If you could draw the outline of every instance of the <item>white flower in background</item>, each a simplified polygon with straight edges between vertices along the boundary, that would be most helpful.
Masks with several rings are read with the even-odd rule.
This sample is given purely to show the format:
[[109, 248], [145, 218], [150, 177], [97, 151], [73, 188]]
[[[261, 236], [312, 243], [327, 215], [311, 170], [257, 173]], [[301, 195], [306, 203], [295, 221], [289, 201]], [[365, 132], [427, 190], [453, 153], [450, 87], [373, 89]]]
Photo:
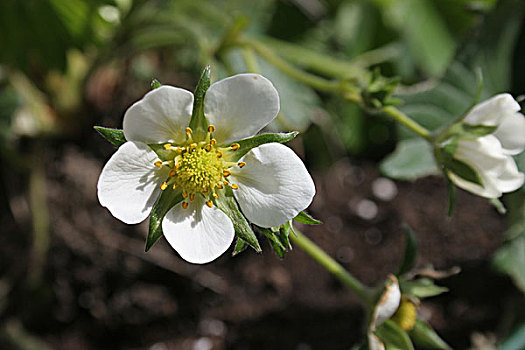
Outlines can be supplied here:
[[524, 174], [519, 171], [512, 156], [521, 153], [525, 148], [525, 117], [519, 113], [521, 106], [508, 94], [499, 94], [475, 106], [466, 116], [463, 120], [465, 124], [497, 127], [493, 133], [476, 138], [459, 138], [454, 157], [472, 167], [478, 174], [483, 186], [466, 180], [451, 172], [448, 172], [450, 179], [458, 186], [477, 195], [488, 198], [498, 198], [504, 193], [513, 191], [521, 187], [525, 180]]
[[[210, 125], [205, 136], [199, 139], [188, 126], [191, 118], [193, 101], [193, 94], [186, 90], [170, 86], [162, 86], [148, 93], [126, 111], [123, 122], [123, 129], [127, 142], [123, 144], [105, 165], [98, 182], [98, 197], [101, 204], [109, 209], [113, 216], [128, 224], [138, 223], [147, 218], [160, 192], [170, 186], [181, 190], [184, 200], [169, 210], [162, 223], [163, 233], [170, 245], [186, 260], [193, 263], [207, 263], [217, 258], [228, 249], [234, 238], [234, 227], [227, 215], [212, 204], [222, 195], [228, 186], [232, 189], [243, 213], [250, 222], [262, 227], [274, 227], [290, 220], [310, 204], [315, 193], [313, 181], [299, 157], [289, 148], [277, 143], [268, 143], [252, 149], [236, 162], [231, 161], [240, 144], [233, 141], [254, 135], [275, 118], [279, 110], [279, 95], [269, 80], [257, 74], [240, 74], [212, 84], [206, 92], [204, 100], [204, 113]], [[167, 160], [162, 161], [147, 144], [162, 144], [171, 155]]]

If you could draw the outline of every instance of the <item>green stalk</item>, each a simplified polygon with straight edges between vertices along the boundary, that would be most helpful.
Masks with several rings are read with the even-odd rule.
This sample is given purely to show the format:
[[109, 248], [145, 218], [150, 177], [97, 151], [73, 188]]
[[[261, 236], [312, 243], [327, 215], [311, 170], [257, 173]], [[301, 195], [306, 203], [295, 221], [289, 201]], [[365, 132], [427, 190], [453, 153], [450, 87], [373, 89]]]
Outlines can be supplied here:
[[381, 109], [381, 112], [387, 115], [392, 118], [399, 123], [403, 125], [415, 133], [428, 141], [431, 141], [431, 132], [427, 129], [422, 126], [402, 112], [398, 109], [392, 106], [386, 106]]
[[374, 290], [364, 285], [337, 262], [306, 236], [295, 228], [294, 227], [295, 234], [290, 234], [289, 238], [306, 253], [332, 274], [351, 290], [357, 294], [366, 305], [373, 305], [375, 295]]

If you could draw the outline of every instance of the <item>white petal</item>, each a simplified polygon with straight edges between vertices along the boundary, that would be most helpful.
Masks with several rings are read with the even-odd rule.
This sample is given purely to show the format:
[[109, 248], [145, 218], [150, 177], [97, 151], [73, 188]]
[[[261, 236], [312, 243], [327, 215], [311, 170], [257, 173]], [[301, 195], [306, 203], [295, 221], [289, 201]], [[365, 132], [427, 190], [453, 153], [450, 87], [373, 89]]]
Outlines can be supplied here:
[[227, 143], [254, 135], [275, 118], [279, 110], [279, 99], [278, 92], [269, 80], [258, 74], [239, 74], [213, 83], [206, 93], [204, 101], [204, 112], [210, 124], [216, 126], [215, 138], [221, 143]]
[[191, 117], [193, 100], [193, 94], [186, 90], [170, 86], [164, 85], [147, 93], [142, 100], [135, 103], [126, 111], [123, 122], [123, 127], [125, 136], [128, 141], [140, 141], [146, 143], [151, 143], [172, 142], [179, 143], [185, 141], [185, 129], [188, 125]]
[[269, 143], [250, 150], [242, 159], [247, 164], [241, 169], [232, 170], [232, 181], [239, 185], [239, 189], [234, 191], [235, 196], [239, 203], [242, 211], [247, 218], [256, 225], [263, 227], [271, 227], [280, 225], [293, 218], [301, 211], [308, 207], [312, 200], [315, 193], [315, 187], [311, 177], [301, 160], [289, 147], [276, 143]]
[[114, 217], [128, 224], [134, 224], [143, 221], [149, 214], [160, 191], [160, 183], [168, 176], [167, 169], [160, 169], [153, 165], [159, 158], [145, 143], [128, 141], [120, 147], [104, 166], [97, 185], [99, 202], [102, 206], [107, 207]]
[[505, 93], [497, 95], [475, 106], [467, 115], [464, 119], [464, 122], [474, 125], [483, 124], [483, 125], [494, 126], [499, 124], [503, 116], [512, 113], [518, 112], [521, 108], [519, 104], [514, 99], [510, 94]]
[[474, 183], [467, 181], [452, 173], [448, 172], [449, 177], [454, 184], [463, 189], [482, 197], [489, 198], [497, 198], [501, 196], [502, 192], [498, 190], [496, 186], [492, 184], [492, 182], [487, 178], [480, 174], [484, 185], [484, 188]]
[[164, 235], [169, 243], [180, 255], [185, 260], [191, 263], [202, 264], [207, 263], [214, 260], [224, 253], [230, 246], [234, 237], [234, 228], [230, 219], [221, 211], [215, 207], [210, 208], [204, 205], [204, 199], [199, 194], [186, 210], [182, 208], [182, 202], [170, 209], [164, 219], [162, 225]]
[[505, 150], [507, 154], [515, 155], [521, 153], [525, 148], [525, 117], [520, 113], [509, 113], [503, 117], [498, 127], [493, 135], [497, 137]]
[[502, 172], [494, 181], [495, 184], [500, 191], [504, 193], [511, 192], [520, 188], [523, 184], [525, 180], [525, 175], [519, 171], [517, 165], [512, 157], [508, 156], [504, 166], [501, 168]]
[[401, 294], [397, 278], [393, 275], [389, 275], [388, 278], [390, 283], [386, 284], [385, 290], [380, 299], [376, 307], [374, 314], [373, 328], [378, 326], [393, 315], [397, 310], [399, 306], [401, 298]]
[[500, 143], [496, 137], [492, 135], [488, 135], [474, 139], [461, 139], [459, 140], [457, 149], [453, 157], [460, 160], [485, 173], [494, 173], [499, 174], [500, 172], [499, 168], [503, 165], [507, 156], [505, 155]]

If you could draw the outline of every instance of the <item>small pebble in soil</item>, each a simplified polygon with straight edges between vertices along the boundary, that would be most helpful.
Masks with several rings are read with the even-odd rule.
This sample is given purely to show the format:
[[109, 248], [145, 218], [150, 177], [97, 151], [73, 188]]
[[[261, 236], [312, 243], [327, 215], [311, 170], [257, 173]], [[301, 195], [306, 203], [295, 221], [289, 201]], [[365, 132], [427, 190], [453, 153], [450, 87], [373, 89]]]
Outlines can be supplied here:
[[336, 253], [336, 259], [343, 263], [348, 263], [352, 261], [354, 256], [354, 252], [353, 249], [347, 246], [341, 246], [343, 247], [339, 247]]
[[192, 350], [211, 350], [213, 347], [213, 343], [211, 339], [207, 337], [202, 337], [198, 339], [193, 343]]
[[395, 198], [398, 193], [397, 185], [391, 180], [387, 178], [376, 178], [372, 183], [372, 191], [375, 197], [381, 200], [386, 201], [390, 201]]
[[382, 241], [383, 235], [382, 233], [379, 229], [375, 228], [371, 228], [366, 231], [365, 232], [364, 237], [365, 235], [365, 240], [368, 244], [373, 245], [377, 245]]

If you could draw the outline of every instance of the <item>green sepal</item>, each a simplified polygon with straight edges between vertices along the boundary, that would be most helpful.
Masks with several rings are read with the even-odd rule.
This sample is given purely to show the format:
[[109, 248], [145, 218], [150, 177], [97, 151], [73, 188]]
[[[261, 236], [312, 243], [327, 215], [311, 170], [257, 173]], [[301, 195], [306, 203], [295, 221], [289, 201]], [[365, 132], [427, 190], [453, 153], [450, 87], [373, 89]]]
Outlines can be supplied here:
[[206, 66], [203, 71], [200, 78], [194, 93], [194, 101], [192, 115], [190, 120], [189, 127], [194, 131], [196, 139], [203, 139], [207, 131], [208, 126], [208, 122], [204, 115], [204, 98], [207, 91], [210, 85], [210, 76], [211, 70], [210, 66]]
[[156, 89], [162, 86], [162, 84], [156, 79], [152, 79], [151, 83], [150, 85], [152, 90]]
[[241, 212], [230, 188], [225, 188], [225, 195], [221, 196], [217, 199], [215, 201], [216, 206], [229, 217], [233, 224], [236, 236], [244, 241], [257, 252], [261, 252], [262, 250], [255, 234], [251, 226], [244, 216]]
[[457, 190], [453, 182], [448, 178], [450, 177], [446, 176], [447, 177], [448, 197], [448, 206], [447, 215], [449, 219], [452, 215], [455, 207]]
[[397, 275], [399, 276], [409, 271], [414, 267], [416, 260], [418, 245], [417, 239], [414, 232], [408, 225], [404, 225], [404, 229], [406, 234], [405, 250], [402, 262], [400, 265]]
[[417, 319], [415, 323], [414, 328], [408, 332], [409, 335], [415, 345], [425, 348], [433, 349], [446, 350], [451, 350], [451, 347], [434, 331], [430, 325], [423, 321]]
[[237, 239], [235, 247], [233, 252], [232, 253], [232, 257], [233, 257], [247, 249], [248, 245], [245, 241], [238, 237], [237, 238]]
[[460, 136], [463, 138], [477, 138], [491, 134], [496, 130], [498, 126], [476, 125], [466, 124], [462, 124], [463, 132], [464, 133]]
[[396, 323], [391, 320], [387, 320], [378, 326], [374, 333], [376, 334], [381, 341], [387, 345], [392, 345], [402, 350], [414, 350], [412, 342], [407, 332], [400, 328]]
[[287, 250], [291, 250], [292, 246], [289, 239], [290, 232], [294, 232], [293, 227], [290, 220], [280, 226], [279, 231], [279, 235], [281, 242], [286, 248]]
[[98, 126], [94, 126], [94, 129], [102, 136], [110, 142], [117, 147], [121, 146], [123, 144], [127, 141], [124, 135], [124, 133], [122, 129], [107, 128], [105, 127]]
[[268, 239], [270, 244], [273, 249], [281, 259], [283, 259], [286, 253], [286, 248], [281, 241], [277, 233], [273, 232], [271, 229], [265, 228], [260, 228], [261, 232], [265, 234]]
[[444, 167], [458, 176], [465, 180], [476, 184], [482, 187], [484, 187], [482, 179], [479, 175], [471, 166], [464, 162], [454, 158], [448, 160], [444, 163]]
[[307, 213], [303, 211], [301, 211], [293, 220], [303, 224], [314, 225], [318, 225], [323, 223], [320, 220], [316, 219]]
[[414, 280], [406, 281], [400, 280], [400, 288], [403, 294], [407, 294], [412, 295], [419, 298], [425, 298], [439, 295], [445, 292], [448, 292], [448, 288], [436, 285], [435, 285], [433, 280], [429, 278], [421, 278]]
[[237, 151], [233, 152], [230, 158], [231, 162], [236, 162], [253, 148], [267, 143], [286, 143], [290, 141], [298, 135], [298, 131], [283, 133], [269, 133], [261, 134], [243, 139], [236, 142], [241, 146]]
[[497, 198], [492, 198], [488, 200], [494, 207], [498, 212], [499, 214], [503, 215], [507, 213], [507, 210], [504, 204]]
[[157, 200], [153, 208], [150, 216], [149, 229], [148, 235], [146, 241], [145, 251], [147, 252], [159, 238], [163, 235], [162, 226], [162, 221], [167, 212], [174, 206], [183, 200], [182, 194], [180, 189], [175, 190], [171, 187], [169, 187], [163, 191]]
[[175, 152], [170, 150], [166, 150], [164, 147], [164, 144], [148, 144], [148, 145], [157, 155], [162, 161], [173, 160], [175, 156]]

